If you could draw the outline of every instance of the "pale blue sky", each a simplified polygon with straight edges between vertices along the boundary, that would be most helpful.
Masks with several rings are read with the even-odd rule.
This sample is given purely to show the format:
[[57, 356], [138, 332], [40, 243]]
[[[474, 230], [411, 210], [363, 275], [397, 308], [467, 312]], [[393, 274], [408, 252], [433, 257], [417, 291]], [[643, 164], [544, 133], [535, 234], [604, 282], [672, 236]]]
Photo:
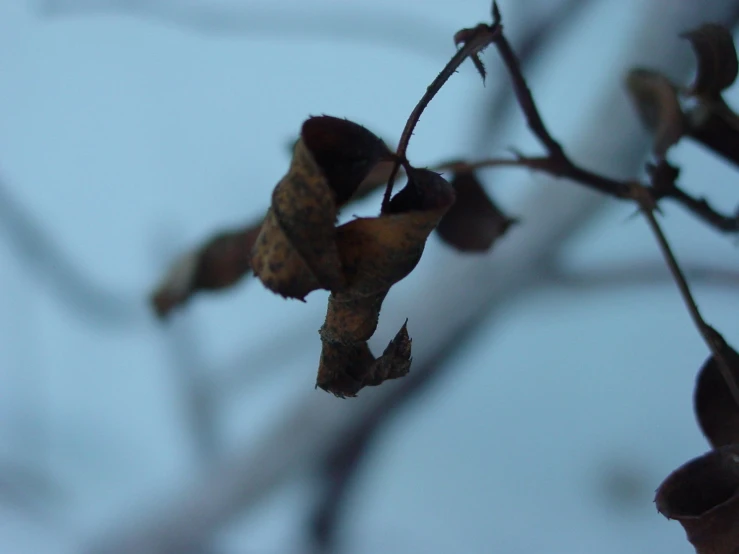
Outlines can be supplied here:
[[[117, 13], [40, 17], [33, 2], [0, 4], [0, 191], [35, 219], [99, 292], [91, 312], [60, 296], [0, 223], [0, 473], [5, 462], [39, 470], [55, 484], [50, 501], [44, 493], [38, 518], [0, 503], [0, 551], [64, 554], [113, 523], [156, 503], [158, 495], [190, 479], [195, 466], [165, 332], [146, 309], [146, 295], [174, 255], [221, 228], [249, 221], [261, 214], [288, 161], [285, 146], [308, 115], [326, 113], [356, 120], [394, 141], [416, 100], [453, 50], [453, 32], [487, 18], [488, 2], [356, 2], [356, 25], [368, 33], [390, 13], [392, 22], [421, 20], [413, 44], [429, 42], [423, 50], [311, 34], [293, 23], [283, 32], [205, 34], [167, 23]], [[656, 515], [650, 494], [670, 471], [707, 448], [693, 420], [690, 402], [694, 375], [707, 354], [671, 283], [604, 290], [539, 289], [480, 326], [448, 376], [392, 424], [375, 451], [351, 504], [343, 537], [352, 552], [588, 553], [692, 552], [679, 526]], [[275, 342], [275, 333], [286, 332], [293, 350], [279, 371], [257, 357], [267, 375], [224, 396], [221, 422], [226, 446], [243, 445], [285, 407], [286, 394], [312, 388], [325, 295], [313, 293], [307, 305], [282, 301], [253, 280], [229, 293], [197, 299], [177, 324], [197, 340], [192, 350], [214, 374], [225, 373], [241, 353]], [[573, 27], [572, 34], [539, 63], [531, 80], [547, 122], [565, 142], [581, 127], [605, 77], [619, 71], [620, 30], [629, 26], [637, 1], [600, 2]], [[419, 125], [409, 153], [419, 164], [475, 153], [476, 111], [488, 93], [471, 67], [465, 66], [439, 95]], [[312, 485], [298, 479], [276, 495], [262, 513], [228, 527], [220, 538], [225, 552], [298, 552]], [[656, 245], [629, 207], [615, 204], [566, 252], [569, 268], [594, 269], [659, 259]], [[669, 205], [665, 226], [681, 260], [739, 269], [734, 246]], [[683, 164], [683, 181], [725, 207], [736, 203], [735, 173], [692, 145], [679, 146], [673, 158]], [[729, 338], [739, 336], [735, 292], [697, 285], [699, 301], [709, 320]], [[631, 505], [612, 505], [603, 490], [608, 474], [631, 471], [645, 480]], [[419, 270], [387, 298], [413, 289], [426, 272], [459, 259], [433, 236]], [[528, 183], [527, 174], [506, 172], [492, 182], [497, 196], [514, 209]], [[522, 128], [511, 128], [502, 147], [536, 148]], [[323, 1], [316, 7], [336, 17], [355, 11], [355, 4]], [[351, 214], [377, 211], [377, 197], [351, 210]], [[280, 2], [280, 9], [310, 12], [303, 2]], [[260, 2], [267, 27], [277, 2]], [[504, 11], [515, 33], [517, 8]], [[385, 319], [380, 334], [398, 326]]]

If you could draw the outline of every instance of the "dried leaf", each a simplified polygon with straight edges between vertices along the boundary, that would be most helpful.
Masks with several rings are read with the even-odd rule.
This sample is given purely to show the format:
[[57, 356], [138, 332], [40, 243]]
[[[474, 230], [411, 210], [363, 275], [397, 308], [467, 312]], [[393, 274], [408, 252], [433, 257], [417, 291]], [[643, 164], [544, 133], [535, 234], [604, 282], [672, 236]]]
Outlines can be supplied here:
[[690, 89], [690, 94], [698, 96], [717, 97], [736, 80], [739, 69], [736, 50], [731, 32], [720, 24], [707, 23], [694, 30], [685, 33], [680, 36], [689, 40], [697, 58], [697, 72], [695, 80]]
[[[352, 197], [352, 201], [360, 200], [386, 184], [389, 179], [390, 174], [394, 167], [395, 163], [393, 159], [381, 159], [372, 169], [362, 182], [355, 193]], [[299, 139], [295, 139], [286, 145], [292, 155]], [[397, 174], [397, 178], [402, 178], [404, 174], [404, 169], [400, 167]], [[393, 150], [386, 145], [387, 151]]]
[[[704, 434], [714, 448], [739, 442], [739, 409], [732, 395], [724, 377], [714, 356], [710, 356], [701, 369], [697, 380], [694, 398], [694, 408], [699, 425]], [[722, 353], [730, 368], [735, 381], [739, 380], [739, 354], [728, 345], [723, 348]]]
[[300, 139], [296, 144], [290, 169], [274, 190], [271, 205], [254, 248], [252, 263], [254, 271], [267, 288], [286, 297], [302, 299], [310, 292], [319, 288], [339, 290], [345, 287], [336, 241], [335, 223], [339, 208], [350, 199], [367, 176], [380, 160], [390, 155], [384, 143], [364, 127], [347, 120], [326, 116], [309, 118], [303, 125]]
[[487, 194], [474, 173], [470, 171], [462, 171], [456, 173], [451, 183], [456, 193], [456, 200], [454, 204], [444, 216], [437, 227], [437, 231], [442, 240], [461, 251], [466, 252], [481, 252], [488, 251], [498, 238], [502, 237], [517, 220], [509, 217], [498, 208]]
[[382, 303], [391, 286], [409, 274], [420, 260], [428, 236], [455, 200], [454, 189], [438, 174], [430, 171], [407, 168], [408, 182], [390, 201], [378, 217], [355, 219], [337, 228], [335, 224], [338, 209], [352, 198], [374, 169], [375, 179], [385, 180], [389, 167], [380, 163], [393, 159], [384, 142], [363, 127], [345, 120], [325, 116], [309, 119], [303, 126], [300, 139], [296, 144], [290, 170], [275, 188], [271, 206], [254, 247], [252, 263], [256, 274], [268, 288], [287, 297], [301, 298], [319, 287], [330, 291], [326, 320], [320, 331], [323, 344], [316, 385], [340, 397], [355, 396], [361, 388], [405, 375], [410, 367], [411, 342], [405, 324], [381, 356], [376, 359], [366, 343], [376, 330]]
[[406, 277], [416, 266], [422, 255], [427, 238], [454, 201], [454, 189], [440, 175], [429, 170], [415, 169], [410, 171], [407, 185], [392, 198], [385, 211], [378, 217], [356, 219], [339, 227], [337, 231], [337, 240], [347, 287], [330, 295], [326, 320], [320, 331], [323, 346], [317, 378], [317, 386], [340, 397], [354, 396], [364, 386], [381, 384], [384, 380], [404, 376], [410, 367], [410, 340], [404, 325], [380, 358], [374, 359], [366, 342], [375, 332], [382, 303], [391, 286]]
[[[375, 165], [359, 186], [352, 200], [358, 200], [367, 196], [385, 185], [388, 181], [395, 164], [393, 160], [381, 160]], [[397, 177], [402, 178], [404, 174], [404, 170], [401, 166], [398, 170]]]
[[721, 98], [713, 99], [701, 98], [696, 105], [686, 112], [687, 135], [739, 167], [739, 117]]
[[739, 550], [739, 457], [739, 445], [734, 444], [721, 447], [689, 462], [671, 474], [659, 487], [655, 500], [658, 511], [668, 518], [679, 521], [684, 528], [688, 539], [694, 546], [698, 554], [736, 554]]
[[653, 133], [653, 153], [660, 159], [664, 157], [668, 149], [679, 141], [684, 132], [684, 117], [675, 85], [666, 77], [656, 72], [638, 68], [630, 71], [626, 79], [626, 86], [638, 114], [644, 126]]
[[247, 274], [251, 268], [251, 251], [261, 227], [261, 223], [235, 231], [221, 233], [193, 252], [186, 253], [174, 263], [151, 297], [151, 304], [159, 317], [166, 317], [175, 308], [184, 304], [195, 293], [202, 290], [217, 290], [231, 286]]

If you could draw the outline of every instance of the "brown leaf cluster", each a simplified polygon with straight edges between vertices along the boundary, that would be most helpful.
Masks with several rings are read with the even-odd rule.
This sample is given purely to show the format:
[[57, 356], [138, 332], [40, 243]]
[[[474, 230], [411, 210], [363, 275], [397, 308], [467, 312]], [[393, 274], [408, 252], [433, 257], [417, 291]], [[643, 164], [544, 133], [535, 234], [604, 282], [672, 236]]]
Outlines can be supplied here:
[[[709, 23], [680, 35], [691, 43], [697, 62], [696, 77], [689, 87], [681, 87], [671, 82], [669, 78], [654, 70], [639, 68], [631, 70], [626, 77], [626, 87], [638, 114], [644, 125], [653, 135], [653, 152], [658, 159], [664, 158], [669, 148], [675, 144], [684, 136], [690, 137], [739, 166], [739, 117], [724, 101], [722, 93], [735, 82], [739, 69], [736, 50], [731, 32], [721, 25]], [[692, 98], [693, 102], [688, 108], [683, 108], [682, 97]]]
[[360, 125], [344, 119], [320, 115], [304, 122], [299, 139], [293, 143], [293, 156], [287, 173], [274, 188], [270, 207], [262, 221], [240, 230], [219, 234], [193, 253], [186, 254], [175, 264], [152, 296], [152, 305], [162, 318], [199, 291], [225, 289], [252, 271], [268, 289], [287, 298], [304, 299], [312, 290], [330, 290], [326, 320], [319, 333], [323, 344], [316, 385], [341, 397], [355, 396], [361, 388], [405, 375], [410, 367], [411, 341], [404, 324], [379, 358], [372, 354], [367, 343], [376, 330], [381, 306], [392, 285], [406, 277], [417, 266], [430, 233], [436, 228], [443, 241], [463, 252], [487, 252], [516, 220], [508, 217], [489, 197], [473, 170], [464, 163], [446, 164], [454, 172], [451, 184], [436, 172], [403, 164], [407, 183], [381, 210], [379, 216], [359, 218], [337, 226], [339, 211], [349, 202], [365, 196], [386, 182], [396, 159], [382, 140]]
[[[207, 291], [219, 291], [234, 285], [252, 272], [252, 248], [261, 230], [264, 218], [242, 228], [217, 234], [195, 250], [184, 254], [174, 262], [151, 296], [150, 301], [155, 312], [161, 318], [167, 318], [173, 310], [184, 305], [197, 293]], [[497, 240], [503, 236], [518, 219], [510, 217], [500, 209], [485, 190], [473, 170], [461, 162], [443, 164], [440, 168], [449, 169], [453, 172], [452, 186], [456, 192], [456, 199], [451, 209], [446, 212], [436, 229], [443, 242], [460, 251], [470, 253], [489, 251]], [[393, 166], [393, 160], [380, 158], [350, 197], [351, 202], [363, 199], [386, 183]], [[291, 144], [294, 150], [299, 141], [295, 141]]]
[[302, 299], [313, 290], [325, 289], [331, 292], [326, 319], [320, 333], [323, 346], [316, 385], [339, 396], [354, 396], [361, 388], [405, 375], [410, 367], [410, 341], [404, 325], [379, 359], [373, 356], [366, 343], [376, 329], [382, 303], [391, 286], [409, 274], [420, 260], [427, 238], [454, 201], [454, 189], [439, 175], [429, 170], [406, 168], [408, 182], [378, 217], [358, 218], [340, 226], [335, 225], [339, 209], [349, 201], [378, 162], [392, 157], [384, 143], [365, 128], [346, 120], [324, 116], [307, 119], [296, 144], [290, 169], [274, 190], [271, 205], [253, 250], [252, 264], [255, 275], [271, 290], [285, 297]]
[[720, 349], [721, 357], [732, 373], [728, 376], [724, 375], [715, 356], [710, 356], [701, 368], [697, 378], [694, 396], [694, 407], [697, 420], [702, 431], [713, 448], [711, 452], [689, 462], [671, 474], [659, 487], [655, 501], [659, 511], [668, 518], [678, 520], [685, 529], [688, 538], [699, 554], [734, 554], [739, 551], [739, 407], [727, 382], [739, 383], [739, 354], [727, 344], [723, 343]]
[[[391, 287], [410, 273], [419, 262], [429, 235], [438, 226], [443, 241], [465, 252], [487, 251], [514, 222], [493, 203], [469, 166], [456, 171], [452, 185], [434, 170], [414, 168], [405, 157], [412, 132], [426, 106], [465, 59], [470, 58], [484, 78], [485, 74], [479, 54], [501, 34], [500, 14], [493, 2], [493, 25], [482, 24], [454, 35], [458, 49], [421, 98], [406, 122], [396, 152], [392, 154], [384, 142], [365, 128], [350, 121], [329, 116], [311, 117], [303, 124], [299, 138], [293, 144], [290, 168], [273, 190], [270, 206], [261, 223], [217, 236], [195, 252], [185, 255], [175, 264], [151, 298], [156, 313], [163, 317], [201, 290], [215, 290], [232, 285], [251, 271], [268, 289], [287, 298], [303, 300], [311, 292], [320, 288], [330, 292], [326, 319], [319, 332], [323, 344], [316, 385], [341, 397], [354, 396], [364, 387], [406, 375], [411, 363], [411, 342], [405, 323], [380, 357], [373, 356], [367, 343], [376, 330], [382, 304]], [[349, 202], [365, 195], [387, 182], [379, 216], [359, 218], [337, 226], [339, 211]], [[404, 188], [392, 196], [394, 182], [401, 167], [407, 181]]]

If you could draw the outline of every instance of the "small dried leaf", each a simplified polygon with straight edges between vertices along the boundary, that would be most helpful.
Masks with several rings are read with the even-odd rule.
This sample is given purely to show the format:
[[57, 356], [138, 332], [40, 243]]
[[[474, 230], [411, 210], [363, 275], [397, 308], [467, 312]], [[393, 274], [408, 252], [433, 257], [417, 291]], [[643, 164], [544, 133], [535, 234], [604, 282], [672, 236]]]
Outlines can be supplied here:
[[487, 251], [492, 247], [496, 240], [503, 236], [507, 231], [517, 220], [509, 217], [499, 209], [488, 195], [474, 173], [470, 171], [463, 171], [455, 174], [451, 182], [456, 192], [456, 200], [454, 204], [444, 216], [437, 227], [437, 231], [442, 240], [461, 251], [466, 252], [482, 252]]
[[379, 384], [386, 379], [399, 377], [406, 374], [410, 365], [410, 343], [404, 326], [382, 356], [375, 360], [365, 342], [375, 333], [382, 303], [391, 286], [406, 277], [416, 266], [421, 257], [428, 236], [454, 201], [454, 189], [441, 176], [428, 170], [411, 170], [407, 185], [392, 198], [385, 211], [378, 217], [356, 219], [338, 227], [337, 238], [347, 287], [330, 295], [326, 320], [320, 331], [323, 346], [317, 378], [317, 386], [340, 397], [353, 397], [364, 386]]
[[301, 298], [319, 287], [330, 291], [326, 321], [319, 331], [323, 345], [316, 385], [340, 397], [355, 396], [360, 389], [408, 374], [411, 360], [411, 343], [405, 324], [378, 359], [374, 357], [367, 343], [376, 330], [381, 306], [391, 286], [409, 274], [420, 260], [427, 238], [455, 200], [454, 188], [437, 173], [406, 167], [408, 184], [387, 203], [379, 217], [358, 218], [336, 228], [335, 224], [338, 208], [361, 193], [360, 187], [372, 188], [377, 183], [385, 182], [391, 170], [393, 157], [381, 140], [361, 126], [345, 120], [325, 116], [309, 119], [303, 126], [300, 140], [296, 143], [290, 171], [275, 187], [271, 206], [253, 250], [253, 271], [268, 288], [287, 297]]
[[660, 159], [664, 157], [668, 149], [679, 141], [684, 132], [684, 117], [677, 93], [677, 89], [668, 78], [656, 72], [638, 68], [630, 71], [627, 76], [626, 85], [633, 104], [644, 126], [653, 133], [653, 153]]
[[[701, 369], [697, 379], [694, 397], [694, 408], [699, 425], [704, 434], [714, 448], [739, 442], [739, 408], [734, 399], [716, 360], [712, 354]], [[727, 345], [722, 350], [722, 354], [728, 364], [735, 382], [739, 382], [739, 354]]]
[[[388, 181], [395, 164], [393, 160], [381, 160], [375, 165], [365, 179], [363, 180], [352, 199], [352, 201], [359, 200], [367, 196], [385, 185]], [[396, 177], [401, 178], [404, 174], [404, 169], [400, 167]]]
[[262, 227], [260, 223], [236, 231], [220, 233], [196, 250], [185, 254], [174, 263], [152, 295], [151, 304], [159, 317], [165, 317], [175, 308], [184, 304], [195, 293], [202, 290], [216, 290], [232, 286], [251, 270], [251, 250]]
[[302, 299], [310, 292], [319, 288], [338, 290], [345, 286], [335, 239], [335, 223], [339, 208], [353, 196], [362, 182], [382, 158], [390, 155], [382, 141], [364, 127], [347, 120], [326, 116], [309, 118], [303, 125], [300, 139], [296, 144], [290, 169], [274, 190], [271, 205], [254, 248], [252, 263], [255, 273], [267, 288], [286, 297]]
[[739, 167], [739, 117], [721, 98], [712, 100], [712, 99], [701, 98], [696, 105], [686, 111], [686, 134]]
[[688, 539], [694, 546], [698, 554], [736, 554], [739, 550], [739, 457], [739, 445], [734, 444], [721, 447], [689, 462], [671, 474], [659, 487], [655, 500], [658, 511], [668, 518], [679, 521], [684, 528]]
[[717, 97], [736, 80], [739, 69], [739, 64], [736, 50], [731, 32], [720, 24], [707, 23], [693, 30], [680, 35], [689, 40], [697, 58], [697, 72], [695, 80], [690, 89], [690, 94], [698, 96]]

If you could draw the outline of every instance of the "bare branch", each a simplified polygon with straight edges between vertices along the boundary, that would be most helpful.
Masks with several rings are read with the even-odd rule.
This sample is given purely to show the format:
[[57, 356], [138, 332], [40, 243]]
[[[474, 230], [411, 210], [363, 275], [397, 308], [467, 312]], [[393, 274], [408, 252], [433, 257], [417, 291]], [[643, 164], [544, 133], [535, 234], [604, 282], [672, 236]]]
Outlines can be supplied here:
[[423, 112], [432, 100], [448, 80], [466, 59], [472, 57], [484, 80], [484, 69], [481, 69], [481, 63], [477, 55], [489, 45], [499, 31], [497, 27], [484, 24], [479, 24], [476, 28], [460, 30], [455, 36], [455, 43], [462, 45], [429, 86], [411, 113], [402, 132], [396, 152], [396, 161], [388, 180], [382, 203], [383, 211], [389, 204], [395, 179], [401, 164], [407, 163], [406, 152], [413, 132]]
[[[579, 290], [599, 290], [607, 288], [623, 288], [661, 284], [671, 280], [671, 275], [662, 263], [657, 264], [652, 262], [634, 262], [626, 265], [622, 264], [612, 267], [583, 270], [567, 270], [556, 267], [543, 271], [542, 284], [575, 288]], [[683, 272], [691, 282], [705, 286], [726, 288], [728, 292], [737, 292], [739, 284], [739, 271], [734, 269], [704, 265], [697, 263], [683, 264]]]
[[654, 214], [654, 204], [648, 191], [640, 185], [635, 185], [635, 196], [648, 223], [659, 245], [660, 249], [694, 323], [711, 351], [737, 406], [739, 406], [739, 385], [734, 379], [730, 363], [725, 356], [726, 344], [720, 334], [705, 322], [694, 299], [688, 283]]
[[6, 183], [0, 181], [0, 228], [4, 227], [6, 237], [17, 252], [18, 259], [28, 267], [33, 278], [42, 279], [69, 309], [85, 320], [97, 325], [116, 326], [128, 326], [140, 315], [135, 309], [138, 303], [124, 294], [112, 291], [101, 286], [82, 270], [75, 265], [49, 232], [13, 198]]

